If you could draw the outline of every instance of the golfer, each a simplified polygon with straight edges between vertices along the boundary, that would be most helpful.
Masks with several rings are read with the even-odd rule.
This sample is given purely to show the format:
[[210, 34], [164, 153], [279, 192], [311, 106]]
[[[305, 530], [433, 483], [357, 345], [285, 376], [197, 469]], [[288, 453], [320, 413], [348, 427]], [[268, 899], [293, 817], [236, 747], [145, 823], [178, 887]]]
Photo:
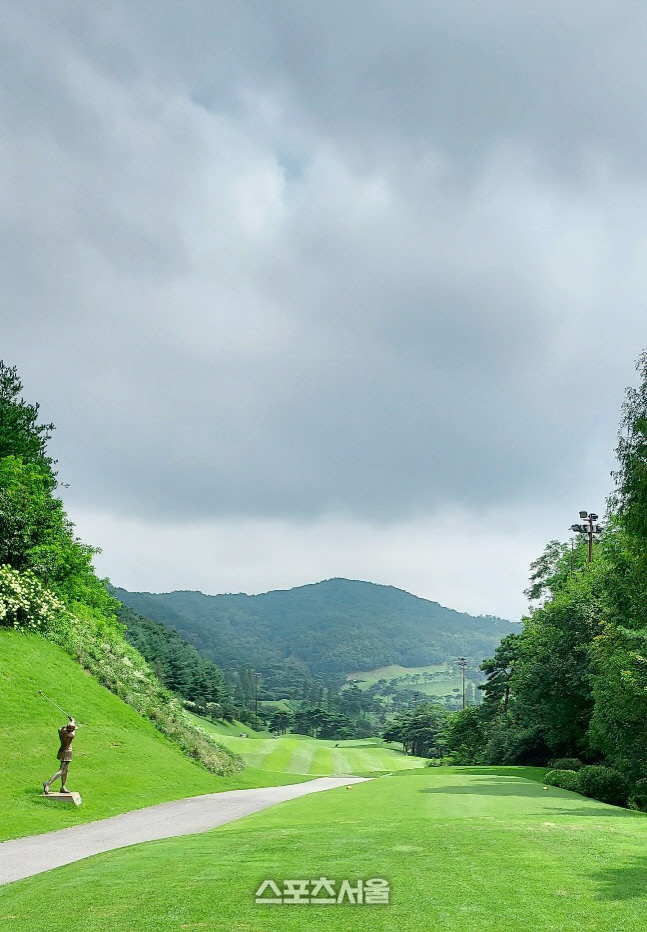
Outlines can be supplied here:
[[72, 758], [72, 743], [77, 727], [77, 722], [72, 717], [69, 723], [58, 730], [60, 741], [60, 747], [57, 756], [60, 765], [57, 771], [51, 779], [43, 783], [43, 793], [48, 795], [51, 784], [59, 778], [61, 779], [61, 792], [66, 793], [70, 792], [66, 786], [69, 765]]

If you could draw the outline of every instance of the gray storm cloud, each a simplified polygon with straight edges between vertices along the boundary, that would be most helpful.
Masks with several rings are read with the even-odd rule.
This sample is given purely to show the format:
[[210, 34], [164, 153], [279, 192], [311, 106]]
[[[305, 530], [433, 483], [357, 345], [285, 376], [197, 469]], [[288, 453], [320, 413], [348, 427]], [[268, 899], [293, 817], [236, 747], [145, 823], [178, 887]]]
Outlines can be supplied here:
[[396, 520], [454, 503], [463, 507], [540, 504], [567, 494], [612, 448], [621, 394], [645, 337], [646, 126], [641, 98], [647, 71], [642, 46], [647, 14], [632, 4], [455, 3], [442, 8], [426, 3], [226, 3], [46, 4], [8, 4], [2, 51], [2, 216], [0, 262], [6, 292], [1, 355], [20, 366], [29, 394], [60, 427], [53, 442], [72, 501], [117, 512], [179, 520], [208, 516], [313, 517], [327, 513]]

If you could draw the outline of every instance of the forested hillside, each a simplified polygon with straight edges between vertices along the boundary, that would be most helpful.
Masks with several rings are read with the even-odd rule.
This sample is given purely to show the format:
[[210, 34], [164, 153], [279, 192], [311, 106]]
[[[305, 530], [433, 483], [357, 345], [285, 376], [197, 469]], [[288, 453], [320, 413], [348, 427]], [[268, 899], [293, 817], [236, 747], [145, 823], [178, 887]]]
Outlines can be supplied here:
[[135, 611], [177, 629], [206, 656], [225, 668], [244, 662], [263, 671], [275, 663], [293, 663], [309, 674], [343, 673], [395, 664], [407, 667], [440, 662], [461, 655], [479, 660], [492, 653], [502, 638], [519, 629], [519, 625], [491, 616], [476, 617], [455, 611], [392, 587], [344, 579], [332, 579], [316, 584], [251, 596], [243, 594], [209, 596], [199, 592], [179, 591], [162, 594], [116, 590], [117, 597]]
[[476, 617], [452, 610], [392, 587], [346, 579], [331, 579], [313, 585], [255, 595], [204, 595], [200, 592], [172, 592], [160, 594], [115, 590], [119, 599], [141, 614], [169, 625], [182, 633], [202, 652], [224, 668], [245, 661], [261, 670], [275, 662], [295, 661], [311, 673], [344, 673], [356, 670], [368, 670], [394, 663], [410, 666], [440, 662], [460, 654], [480, 659], [490, 654], [504, 636], [518, 629], [513, 623], [488, 616]]
[[172, 628], [138, 615], [122, 603], [117, 603], [117, 618], [125, 627], [124, 636], [141, 654], [148, 662], [164, 686], [180, 695], [195, 712], [215, 718], [232, 718], [234, 712], [230, 687], [220, 668], [203, 656]]

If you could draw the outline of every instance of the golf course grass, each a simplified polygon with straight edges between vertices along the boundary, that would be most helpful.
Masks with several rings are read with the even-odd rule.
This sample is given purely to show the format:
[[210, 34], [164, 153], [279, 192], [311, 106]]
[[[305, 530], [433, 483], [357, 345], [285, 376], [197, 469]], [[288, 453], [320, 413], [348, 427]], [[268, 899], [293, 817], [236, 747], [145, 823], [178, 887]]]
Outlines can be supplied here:
[[[609, 806], [536, 782], [542, 771], [522, 768], [441, 768], [406, 772], [288, 802], [204, 834], [140, 845], [96, 857], [5, 887], [0, 892], [0, 930], [16, 932], [141, 932], [209, 929], [233, 932], [303, 932], [313, 929], [350, 932], [455, 932], [642, 932], [647, 925], [647, 818], [642, 814]], [[254, 903], [255, 892], [262, 881], [271, 877], [281, 889], [284, 879], [343, 879], [387, 878], [391, 891], [389, 904], [275, 905]], [[61, 903], [74, 901], [74, 910], [61, 909]]]
[[[306, 778], [294, 774], [258, 773], [252, 768], [228, 777], [217, 777], [183, 755], [179, 747], [159, 733], [152, 724], [100, 684], [59, 647], [37, 636], [13, 631], [0, 631], [0, 727], [3, 738], [3, 752], [0, 764], [0, 840], [62, 828], [170, 800], [223, 790], [297, 782]], [[70, 789], [82, 792], [83, 807], [43, 799], [42, 783], [57, 770], [58, 728], [66, 722], [65, 717], [41, 697], [39, 689], [61, 702], [82, 723], [74, 743], [74, 753], [68, 783]]]
[[266, 771], [309, 775], [313, 776], [347, 774], [369, 774], [424, 767], [425, 759], [405, 755], [402, 751], [386, 746], [380, 739], [372, 738], [341, 741], [316, 739], [298, 735], [284, 735], [277, 738], [259, 736], [250, 732], [248, 728], [241, 726], [250, 736], [246, 738], [231, 734], [230, 726], [221, 727], [206, 720], [193, 718], [219, 742], [241, 756], [250, 767]]
[[[383, 746], [379, 740], [337, 742], [325, 742], [301, 736], [288, 736], [276, 739], [236, 723], [217, 725], [190, 715], [191, 720], [210, 733], [217, 742], [241, 754], [247, 766], [243, 772], [225, 777], [215, 776], [182, 754], [178, 747], [158, 732], [152, 724], [103, 686], [60, 648], [38, 636], [12, 631], [0, 631], [0, 727], [3, 733], [4, 751], [0, 766], [3, 791], [0, 795], [0, 840], [64, 828], [162, 802], [206, 793], [298, 782], [315, 775], [369, 773], [423, 766], [424, 762]], [[39, 695], [39, 690], [61, 702], [80, 721], [68, 785], [82, 794], [83, 805], [79, 807], [42, 798], [42, 783], [57, 770], [58, 730], [66, 718]], [[238, 737], [243, 729], [250, 738]]]

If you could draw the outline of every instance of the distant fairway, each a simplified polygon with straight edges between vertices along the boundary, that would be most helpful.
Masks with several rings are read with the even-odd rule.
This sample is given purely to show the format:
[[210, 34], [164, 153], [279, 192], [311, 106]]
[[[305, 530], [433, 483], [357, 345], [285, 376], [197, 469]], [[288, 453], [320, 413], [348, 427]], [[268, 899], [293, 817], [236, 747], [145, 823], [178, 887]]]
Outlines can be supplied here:
[[[381, 680], [391, 681], [403, 676], [420, 674], [422, 678], [419, 682], [398, 683], [395, 688], [411, 690], [430, 697], [440, 697], [451, 693], [455, 689], [460, 689], [462, 680], [459, 673], [450, 669], [447, 663], [441, 663], [409, 668], [395, 664], [366, 671], [357, 671], [347, 674], [347, 681], [361, 688], [365, 689]], [[436, 674], [437, 678], [430, 682], [423, 682], [422, 675], [426, 673]]]
[[370, 685], [381, 679], [390, 680], [408, 674], [436, 673], [447, 670], [447, 663], [441, 663], [439, 664], [432, 664], [416, 667], [407, 667], [396, 664], [393, 664], [371, 670], [361, 671], [357, 671], [347, 674], [347, 680], [352, 681], [362, 680], [366, 682], [357, 685]]
[[275, 772], [313, 775], [364, 774], [424, 767], [425, 761], [421, 758], [406, 756], [402, 752], [386, 746], [378, 739], [372, 738], [343, 741], [320, 740], [298, 735], [286, 735], [278, 738], [258, 737], [249, 729], [243, 726], [250, 737], [244, 738], [231, 734], [232, 726], [222, 726], [200, 719], [198, 723], [216, 737], [219, 742], [237, 753], [253, 768]]

